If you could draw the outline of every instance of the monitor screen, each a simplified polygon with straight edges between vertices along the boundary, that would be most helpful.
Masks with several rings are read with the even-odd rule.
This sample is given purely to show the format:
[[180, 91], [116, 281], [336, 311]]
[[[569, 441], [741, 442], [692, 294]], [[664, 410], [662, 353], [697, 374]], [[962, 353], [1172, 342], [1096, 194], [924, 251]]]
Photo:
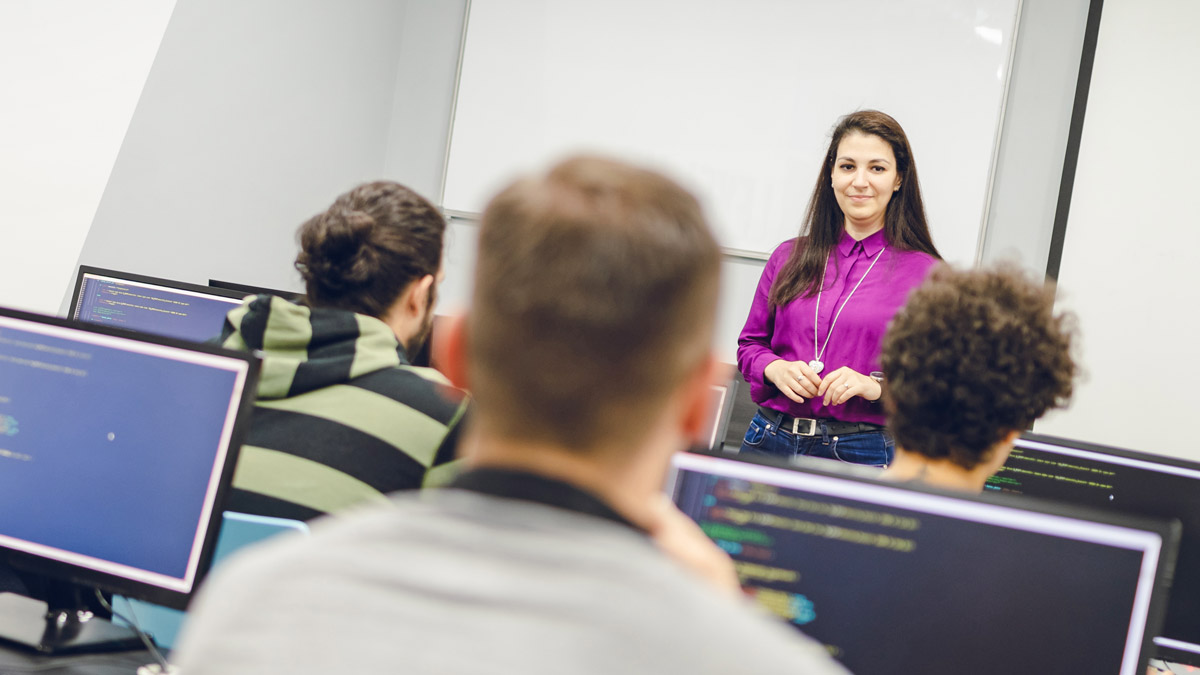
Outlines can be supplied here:
[[1006, 464], [987, 484], [988, 490], [1026, 495], [1145, 516], [1178, 518], [1182, 525], [1182, 536], [1165, 618], [1160, 634], [1154, 638], [1158, 653], [1169, 660], [1200, 666], [1200, 464], [1169, 458], [1031, 434], [1018, 440]]
[[135, 336], [11, 310], [0, 310], [0, 547], [14, 567], [163, 604], [182, 607], [205, 570], [219, 521], [220, 511], [252, 404], [258, 366], [254, 357], [208, 346], [149, 336]]
[[245, 293], [89, 267], [81, 266], [76, 283], [69, 316], [79, 321], [198, 342], [209, 340], [220, 334], [226, 314], [240, 304]]
[[669, 490], [678, 506], [733, 558], [745, 591], [765, 607], [823, 644], [856, 675], [902, 673], [983, 675], [1042, 672], [1136, 673], [1145, 666], [1141, 653], [1148, 624], [1161, 613], [1158, 580], [1162, 563], [1174, 554], [1170, 524], [1065, 508], [1054, 514], [1044, 505], [1019, 508], [988, 498], [953, 496], [813, 470], [682, 453], [677, 458]]

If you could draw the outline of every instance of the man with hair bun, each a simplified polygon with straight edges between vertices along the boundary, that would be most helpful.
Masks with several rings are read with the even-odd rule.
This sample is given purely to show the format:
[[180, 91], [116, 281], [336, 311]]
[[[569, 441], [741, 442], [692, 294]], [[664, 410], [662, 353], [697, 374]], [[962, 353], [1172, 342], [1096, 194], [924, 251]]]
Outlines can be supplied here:
[[882, 476], [895, 481], [918, 482], [959, 491], [981, 492], [987, 479], [1004, 465], [1018, 435], [1051, 408], [1065, 406], [1070, 400], [1076, 367], [1071, 355], [1073, 318], [1055, 313], [1053, 287], [1026, 277], [1015, 267], [959, 271], [942, 265], [911, 295], [890, 326], [883, 343], [884, 401], [889, 428], [897, 440], [896, 460]]
[[661, 493], [672, 455], [700, 436], [708, 415], [709, 387], [721, 370], [711, 351], [721, 255], [695, 198], [659, 174], [604, 159], [575, 157], [539, 176], [520, 179], [493, 199], [483, 214], [470, 316], [439, 330], [439, 360], [452, 380], [473, 391], [472, 421], [461, 446], [468, 469], [448, 487], [395, 497], [391, 504], [322, 522], [310, 537], [275, 541], [218, 570], [197, 601], [178, 650], [179, 664], [188, 675], [276, 672], [294, 674], [401, 672], [455, 674], [499, 673], [548, 674], [783, 673], [845, 675], [823, 647], [762, 612], [740, 593], [731, 560]]
[[230, 510], [304, 520], [366, 502], [385, 500], [385, 493], [420, 487], [431, 469], [451, 462], [458, 430], [466, 408], [466, 398], [437, 371], [411, 366], [409, 359], [429, 336], [441, 264], [445, 221], [435, 206], [408, 188], [390, 181], [366, 183], [338, 197], [328, 209], [299, 227], [300, 250], [295, 263], [306, 283], [307, 296], [301, 304], [268, 295], [254, 296], [228, 315], [221, 339], [225, 347], [258, 351], [264, 358], [255, 411], [234, 477], [234, 490], [227, 505]]

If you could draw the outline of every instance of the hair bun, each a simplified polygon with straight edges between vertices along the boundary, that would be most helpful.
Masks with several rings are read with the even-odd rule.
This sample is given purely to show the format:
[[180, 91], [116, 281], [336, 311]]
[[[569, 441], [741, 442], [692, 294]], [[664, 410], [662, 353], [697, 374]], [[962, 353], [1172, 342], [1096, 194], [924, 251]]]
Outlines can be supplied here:
[[371, 215], [362, 211], [338, 208], [317, 216], [304, 229], [301, 242], [301, 254], [296, 264], [307, 282], [314, 282], [335, 293], [363, 286], [369, 283], [379, 262], [378, 253], [372, 243], [372, 236], [377, 223]]

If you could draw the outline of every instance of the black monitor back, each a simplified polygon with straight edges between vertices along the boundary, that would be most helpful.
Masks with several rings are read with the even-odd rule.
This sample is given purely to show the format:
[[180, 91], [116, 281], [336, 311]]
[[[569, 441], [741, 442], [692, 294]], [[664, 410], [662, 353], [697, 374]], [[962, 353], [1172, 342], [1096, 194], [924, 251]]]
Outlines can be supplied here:
[[304, 293], [288, 291], [213, 279], [208, 279], [208, 287], [237, 292], [244, 295], [259, 295], [264, 294], [277, 296], [293, 302], [301, 302], [305, 297]]

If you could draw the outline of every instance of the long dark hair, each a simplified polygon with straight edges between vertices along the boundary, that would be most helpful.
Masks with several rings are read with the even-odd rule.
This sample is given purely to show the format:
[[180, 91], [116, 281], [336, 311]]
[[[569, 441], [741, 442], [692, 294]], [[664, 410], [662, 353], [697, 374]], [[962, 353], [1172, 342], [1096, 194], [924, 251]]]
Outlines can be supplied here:
[[831, 250], [838, 242], [844, 227], [844, 215], [837, 203], [831, 184], [832, 171], [840, 141], [847, 133], [854, 131], [879, 137], [890, 144], [896, 159], [899, 188], [890, 200], [886, 209], [884, 230], [887, 243], [895, 249], [921, 251], [940, 259], [929, 232], [915, 162], [907, 136], [898, 122], [887, 114], [874, 110], [862, 110], [843, 116], [833, 131], [830, 143], [814, 186], [801, 232], [806, 241], [798, 243], [774, 280], [769, 297], [771, 307], [781, 306], [799, 297], [811, 297], [817, 293], [824, 267]]

